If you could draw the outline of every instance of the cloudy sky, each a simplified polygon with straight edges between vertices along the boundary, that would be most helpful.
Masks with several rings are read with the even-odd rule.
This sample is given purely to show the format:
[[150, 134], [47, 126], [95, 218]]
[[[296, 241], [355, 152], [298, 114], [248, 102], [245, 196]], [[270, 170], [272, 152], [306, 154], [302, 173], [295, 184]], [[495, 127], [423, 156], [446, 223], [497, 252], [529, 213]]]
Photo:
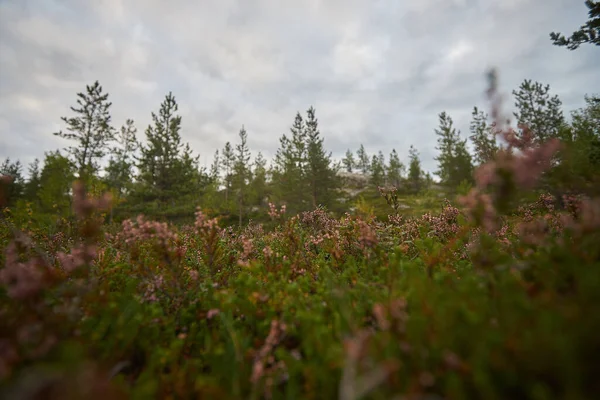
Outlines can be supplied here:
[[114, 125], [119, 126], [132, 117], [141, 133], [149, 123], [151, 111], [156, 110], [169, 90], [176, 96], [183, 119], [183, 137], [201, 157], [201, 165], [210, 165], [214, 151], [229, 141], [235, 142], [242, 123], [247, 129], [251, 148], [271, 158], [278, 146], [278, 138], [288, 131], [297, 110], [303, 111], [314, 105], [327, 148], [340, 158], [348, 147], [355, 151], [362, 142], [370, 153], [382, 150], [387, 154], [394, 147], [405, 160], [411, 143], [419, 149], [426, 169], [434, 171], [437, 114], [445, 109], [466, 136], [472, 106], [486, 107], [484, 73], [490, 65], [499, 68], [502, 90], [509, 94], [525, 77], [549, 84], [553, 92], [561, 97], [566, 111], [582, 106], [584, 93], [600, 92], [600, 50], [588, 44], [573, 52], [552, 45], [547, 34], [553, 30], [569, 34], [588, 19], [583, 0], [111, 0], [0, 0], [0, 157], [20, 158], [25, 164], [67, 143], [51, 133], [62, 128], [60, 116], [70, 116], [69, 107], [75, 104], [76, 94], [97, 79], [110, 95]]

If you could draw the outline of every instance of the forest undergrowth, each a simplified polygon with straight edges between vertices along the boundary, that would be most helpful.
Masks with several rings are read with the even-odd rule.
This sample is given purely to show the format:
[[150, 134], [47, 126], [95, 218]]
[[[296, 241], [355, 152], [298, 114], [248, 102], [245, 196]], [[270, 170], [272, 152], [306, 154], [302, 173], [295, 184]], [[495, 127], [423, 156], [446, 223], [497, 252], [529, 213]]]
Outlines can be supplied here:
[[[600, 365], [600, 200], [571, 192], [559, 197], [535, 190], [562, 145], [555, 139], [539, 144], [507, 127], [497, 126], [506, 146], [475, 172], [475, 187], [457, 201], [446, 201], [439, 212], [404, 218], [395, 188], [379, 188], [390, 207], [388, 221], [382, 222], [369, 215], [349, 215], [334, 219], [323, 208], [288, 216], [284, 207], [272, 203], [269, 212], [274, 227], [251, 224], [242, 229], [225, 228], [199, 210], [192, 225], [176, 226], [139, 216], [116, 226], [104, 223], [111, 204], [110, 197], [92, 198], [78, 182], [73, 187], [73, 206], [77, 219], [52, 236], [33, 226], [21, 232], [6, 218], [0, 227], [0, 240], [5, 247], [0, 272], [0, 392], [6, 398], [72, 399], [165, 398], [443, 399], [593, 399], [600, 395], [598, 372]], [[534, 202], [520, 201], [527, 192], [537, 194]]]

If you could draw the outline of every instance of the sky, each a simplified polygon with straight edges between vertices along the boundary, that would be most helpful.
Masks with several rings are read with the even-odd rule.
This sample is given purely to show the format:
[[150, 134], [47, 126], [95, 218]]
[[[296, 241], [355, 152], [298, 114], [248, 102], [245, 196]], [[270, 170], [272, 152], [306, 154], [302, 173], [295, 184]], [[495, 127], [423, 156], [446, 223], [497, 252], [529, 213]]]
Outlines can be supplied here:
[[24, 165], [70, 143], [51, 134], [65, 128], [60, 118], [69, 115], [77, 94], [97, 79], [110, 96], [113, 125], [118, 128], [129, 118], [134, 119], [140, 138], [168, 92], [174, 93], [182, 119], [182, 137], [200, 157], [201, 166], [210, 166], [215, 151], [229, 141], [235, 144], [242, 124], [248, 132], [248, 144], [255, 155], [259, 150], [269, 159], [275, 155], [282, 134], [287, 134], [297, 112], [314, 106], [326, 147], [339, 160], [348, 148], [355, 152], [362, 143], [370, 154], [382, 150], [386, 157], [394, 147], [406, 163], [410, 144], [419, 149], [424, 169], [435, 171], [437, 114], [446, 110], [466, 138], [473, 106], [487, 110], [485, 72], [491, 67], [496, 67], [509, 110], [514, 102], [510, 94], [525, 79], [542, 82], [561, 98], [566, 113], [584, 105], [584, 94], [600, 93], [600, 49], [588, 44], [575, 51], [552, 45], [548, 34], [554, 30], [570, 34], [588, 19], [583, 0], [187, 0], [0, 0], [0, 158], [20, 159]]

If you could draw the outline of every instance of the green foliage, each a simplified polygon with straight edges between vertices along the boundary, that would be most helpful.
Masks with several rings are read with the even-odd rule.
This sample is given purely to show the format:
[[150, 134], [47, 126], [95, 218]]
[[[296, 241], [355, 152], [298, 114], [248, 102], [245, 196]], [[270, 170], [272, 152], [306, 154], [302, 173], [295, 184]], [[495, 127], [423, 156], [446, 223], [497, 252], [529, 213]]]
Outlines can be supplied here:
[[96, 81], [92, 86], [86, 86], [86, 93], [77, 93], [77, 107], [70, 107], [76, 116], [72, 117], [62, 117], [61, 120], [67, 125], [66, 132], [60, 131], [53, 134], [62, 138], [76, 142], [76, 145], [68, 147], [67, 151], [73, 158], [77, 173], [80, 179], [85, 179], [96, 172], [98, 168], [98, 161], [103, 158], [114, 135], [114, 129], [111, 124], [110, 108], [112, 104], [108, 100], [108, 93], [104, 93], [101, 85]]
[[271, 172], [274, 196], [278, 202], [285, 202], [288, 211], [295, 213], [311, 209], [319, 205], [330, 207], [335, 204], [337, 190], [339, 183], [336, 175], [337, 169], [331, 159], [331, 154], [325, 151], [314, 108], [310, 107], [307, 111], [306, 121], [298, 111], [291, 129], [291, 139], [284, 134], [280, 139], [280, 146], [275, 157], [275, 165]]
[[58, 216], [66, 216], [70, 214], [71, 201], [70, 196], [71, 186], [74, 179], [75, 167], [70, 160], [57, 151], [55, 152], [48, 152], [45, 156], [44, 165], [40, 174], [40, 188], [37, 194], [39, 202], [40, 212], [47, 214], [55, 214]]
[[247, 132], [243, 126], [239, 132], [240, 142], [236, 147], [237, 152], [234, 165], [235, 189], [237, 192], [237, 196], [239, 224], [239, 228], [241, 228], [245, 212], [245, 208], [248, 202], [248, 192], [247, 187], [251, 179], [251, 174], [249, 162], [250, 160], [250, 154], [247, 143]]
[[521, 136], [525, 135], [525, 131], [530, 132], [534, 143], [540, 144], [551, 138], [555, 138], [559, 137], [559, 133], [565, 122], [561, 107], [562, 103], [557, 95], [550, 97], [550, 85], [543, 85], [538, 82], [533, 82], [527, 79], [523, 81], [518, 90], [514, 90], [512, 94], [516, 97], [515, 106], [517, 110], [514, 115], [519, 125], [519, 132]]
[[475, 162], [479, 165], [485, 164], [493, 159], [498, 149], [495, 132], [493, 126], [488, 125], [487, 121], [488, 115], [474, 106], [472, 113], [472, 120], [470, 124], [471, 139], [474, 145], [475, 157], [474, 155]]
[[592, 0], [586, 0], [585, 4], [588, 9], [589, 20], [570, 36], [567, 38], [562, 34], [554, 32], [550, 33], [550, 37], [554, 45], [561, 46], [565, 46], [570, 50], [576, 50], [581, 44], [588, 43], [597, 45], [600, 45], [600, 3]]
[[420, 164], [419, 154], [415, 147], [412, 144], [409, 149], [409, 157], [410, 161], [409, 165], [408, 180], [409, 186], [413, 193], [417, 193], [422, 189], [423, 172], [421, 168], [421, 162]]
[[361, 171], [364, 175], [370, 172], [370, 164], [369, 157], [365, 149], [363, 144], [361, 144], [359, 149], [357, 152], [357, 166]]
[[192, 195], [198, 190], [199, 181], [205, 178], [198, 169], [198, 157], [193, 157], [189, 144], [182, 144], [180, 131], [181, 125], [181, 117], [176, 114], [178, 106], [174, 96], [170, 92], [161, 105], [158, 114], [152, 112], [153, 125], [149, 125], [146, 131], [146, 138], [147, 144], [141, 147], [141, 155], [137, 166], [139, 170], [139, 182], [136, 186], [132, 198], [149, 203], [156, 202], [158, 207], [172, 206], [176, 205], [176, 199], [180, 201]]
[[398, 154], [394, 148], [392, 150], [389, 157], [389, 163], [387, 167], [387, 180], [389, 184], [395, 187], [399, 187], [401, 184], [405, 170], [405, 166], [400, 160]]
[[456, 187], [464, 180], [472, 180], [473, 167], [471, 157], [466, 147], [466, 140], [460, 140], [460, 132], [453, 127], [453, 122], [450, 116], [446, 112], [439, 113], [439, 119], [440, 127], [434, 131], [438, 137], [438, 147], [436, 148], [441, 153], [435, 158], [438, 162], [438, 170], [434, 173], [439, 176], [442, 183], [452, 188]]
[[345, 154], [345, 156], [343, 160], [342, 159], [342, 163], [346, 171], [346, 172], [351, 173], [353, 172], [353, 168], [357, 165], [355, 158], [354, 160], [354, 154], [348, 149]]
[[331, 207], [334, 203], [335, 197], [339, 182], [336, 176], [336, 170], [332, 164], [331, 153], [327, 153], [323, 145], [324, 140], [320, 133], [314, 107], [310, 107], [307, 111], [306, 126], [306, 178], [311, 196], [312, 209], [318, 206]]
[[[508, 145], [494, 152], [484, 114], [473, 111], [478, 162], [487, 162], [472, 179], [471, 157], [448, 115], [440, 114], [440, 173], [450, 192], [458, 192], [461, 208], [449, 201], [421, 168], [418, 151], [410, 146], [408, 176], [402, 180], [402, 165], [394, 149], [387, 168], [381, 151], [369, 161], [363, 145], [359, 150], [359, 169], [371, 175], [371, 184], [351, 188], [344, 215], [336, 218], [337, 169], [324, 147], [312, 106], [305, 121], [298, 112], [289, 136], [283, 135], [271, 174], [260, 152], [251, 167], [246, 130], [242, 127], [239, 144], [217, 152], [209, 174], [199, 168], [188, 147], [181, 143], [175, 98], [169, 93], [146, 133], [149, 142], [140, 150], [138, 179], [126, 180], [125, 171], [134, 171], [135, 133], [132, 121], [126, 124], [105, 177], [86, 175], [87, 194], [80, 182], [71, 187], [78, 166], [59, 152], [47, 153], [41, 170], [35, 161], [18, 200], [3, 211], [0, 221], [0, 242], [5, 249], [0, 258], [0, 398], [274, 398], [451, 398], [595, 399], [600, 391], [597, 378], [600, 320], [600, 201], [597, 197], [599, 132], [598, 101], [586, 97], [586, 107], [575, 112], [570, 126], [556, 119], [533, 144], [507, 130], [498, 132]], [[519, 118], [536, 125], [540, 115], [560, 116], [560, 103], [546, 96], [548, 88], [527, 84], [538, 107], [521, 107]], [[122, 201], [123, 214], [147, 213], [114, 225], [107, 215], [110, 198], [96, 198], [109, 189]], [[269, 223], [243, 223], [245, 219], [260, 219], [267, 195], [283, 205], [268, 204]], [[2, 173], [21, 170], [7, 160]], [[556, 140], [542, 143], [544, 137], [560, 137], [565, 143], [561, 149]], [[531, 189], [540, 184], [554, 194]], [[392, 187], [373, 188], [379, 183], [390, 183]]]

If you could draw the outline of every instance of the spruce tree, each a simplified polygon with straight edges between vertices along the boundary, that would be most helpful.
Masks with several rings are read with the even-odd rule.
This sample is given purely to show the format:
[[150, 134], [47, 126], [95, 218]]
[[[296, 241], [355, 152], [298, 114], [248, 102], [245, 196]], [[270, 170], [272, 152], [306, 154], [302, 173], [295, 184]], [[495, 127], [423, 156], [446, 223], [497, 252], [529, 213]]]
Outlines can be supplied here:
[[235, 163], [235, 156], [234, 152], [233, 147], [230, 142], [226, 142], [221, 154], [221, 164], [223, 168], [224, 174], [225, 198], [225, 203], [226, 208], [229, 200], [229, 194], [231, 190], [233, 183], [233, 171]]
[[421, 183], [423, 176], [423, 172], [421, 168], [421, 164], [418, 151], [417, 151], [412, 144], [409, 149], [409, 164], [408, 181], [410, 189], [415, 193], [419, 192], [421, 188]]
[[37, 196], [40, 186], [40, 175], [39, 160], [37, 157], [28, 167], [29, 177], [24, 186], [24, 197], [26, 201], [37, 203], [38, 201]]
[[487, 122], [488, 115], [476, 107], [474, 107], [472, 114], [472, 120], [470, 124], [471, 139], [474, 145], [476, 163], [480, 165], [488, 162], [492, 160], [498, 149], [494, 129], [494, 127], [489, 125]]
[[123, 196], [131, 187], [133, 180], [134, 170], [133, 172], [135, 152], [140, 147], [136, 137], [137, 130], [132, 119], [128, 119], [125, 124], [115, 135], [116, 146], [113, 148], [109, 163], [106, 169], [107, 174], [105, 179], [110, 186], [114, 188], [118, 197]]
[[382, 186], [385, 182], [385, 161], [383, 157], [383, 153], [381, 151], [376, 155], [372, 155], [371, 165], [370, 170], [371, 168], [371, 184], [376, 187]]
[[363, 145], [364, 144], [361, 144], [359, 150], [357, 151], [358, 163], [358, 167], [364, 175], [370, 172], [370, 162], [369, 157]]
[[389, 184], [395, 187], [399, 187], [400, 186], [405, 167], [400, 160], [398, 155], [395, 149], [392, 149], [389, 158], [389, 164], [387, 168], [387, 177]]
[[307, 111], [307, 115], [305, 128], [306, 152], [307, 159], [306, 164], [306, 177], [311, 197], [312, 207], [315, 208], [320, 205], [330, 207], [334, 200], [337, 187], [336, 172], [332, 166], [331, 153], [327, 153], [324, 148], [323, 143], [324, 139], [320, 135], [318, 121], [315, 114], [315, 109], [311, 106]]
[[112, 103], [108, 101], [108, 93], [104, 93], [101, 85], [96, 81], [92, 86], [86, 86], [86, 93], [77, 93], [77, 106], [70, 108], [76, 115], [72, 117], [62, 117], [61, 120], [67, 125], [66, 132], [60, 131], [53, 134], [76, 143], [77, 144], [66, 148], [71, 157], [76, 167], [79, 178], [85, 180], [96, 172], [98, 167], [98, 161], [103, 158], [114, 135], [114, 130], [111, 125], [110, 107]]
[[460, 183], [465, 180], [472, 181], [472, 159], [466, 147], [466, 140], [461, 140], [459, 131], [454, 128], [452, 118], [445, 112], [439, 113], [439, 129], [434, 129], [438, 138], [438, 147], [435, 148], [441, 153], [435, 158], [438, 162], [438, 170], [434, 173], [439, 176], [442, 183], [452, 188], [457, 188]]
[[158, 201], [159, 205], [164, 206], [168, 203], [174, 204], [176, 199], [181, 199], [197, 190], [196, 181], [199, 176], [198, 167], [198, 157], [193, 157], [189, 144], [182, 144], [180, 131], [181, 127], [181, 116], [177, 115], [178, 107], [175, 97], [170, 92], [161, 104], [158, 114], [152, 112], [153, 125], [149, 125], [146, 131], [147, 144], [141, 147], [141, 155], [138, 166], [140, 173], [139, 179], [144, 191], [143, 198], [149, 201]]
[[234, 165], [234, 172], [237, 195], [238, 215], [239, 226], [241, 229], [244, 215], [244, 210], [247, 200], [248, 193], [247, 192], [247, 186], [250, 179], [250, 168], [249, 164], [250, 158], [250, 154], [247, 143], [247, 133], [243, 125], [239, 133], [240, 142], [236, 147], [236, 157]]
[[306, 162], [305, 147], [305, 131], [304, 122], [300, 113], [297, 113], [294, 123], [291, 128], [291, 139], [284, 134], [280, 139], [280, 146], [276, 154], [273, 169], [273, 179], [275, 192], [276, 196], [280, 202], [285, 202], [290, 213], [295, 213], [306, 210], [310, 200], [310, 192], [305, 179]]
[[212, 164], [211, 164], [209, 176], [212, 183], [217, 183], [218, 185], [220, 170], [220, 162], [219, 151], [217, 148], [214, 155]]
[[260, 151], [255, 158], [253, 165], [253, 169], [251, 186], [252, 198], [252, 205], [262, 206], [263, 201], [267, 194], [267, 171], [266, 160]]
[[440, 179], [442, 183], [447, 184], [451, 181], [452, 175], [452, 167], [454, 155], [454, 151], [456, 144], [459, 140], [459, 134], [453, 126], [453, 122], [450, 116], [445, 112], [439, 113], [439, 129], [435, 129], [435, 132], [438, 137], [437, 141], [438, 145], [435, 149], [439, 151], [439, 155], [435, 159], [438, 163], [438, 169], [435, 173]]
[[346, 171], [347, 172], [351, 174], [356, 164], [356, 162], [354, 158], [354, 154], [348, 149], [342, 161], [343, 164]]

